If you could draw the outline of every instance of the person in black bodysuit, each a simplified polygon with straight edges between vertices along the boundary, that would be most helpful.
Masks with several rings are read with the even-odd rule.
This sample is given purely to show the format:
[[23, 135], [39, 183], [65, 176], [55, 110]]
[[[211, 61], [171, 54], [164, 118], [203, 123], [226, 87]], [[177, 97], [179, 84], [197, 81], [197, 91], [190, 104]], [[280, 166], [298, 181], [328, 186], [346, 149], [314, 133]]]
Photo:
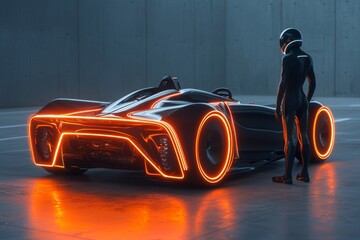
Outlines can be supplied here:
[[[285, 161], [285, 173], [281, 176], [276, 176], [272, 178], [273, 182], [288, 184], [292, 184], [292, 171], [296, 150], [296, 142], [293, 138], [294, 125], [296, 124], [297, 136], [300, 147], [302, 162], [302, 171], [296, 177], [297, 181], [310, 182], [308, 169], [310, 154], [310, 147], [307, 134], [308, 124], [308, 109], [309, 103], [314, 93], [316, 85], [314, 70], [311, 56], [300, 49], [302, 42], [301, 32], [293, 28], [288, 28], [283, 31], [280, 36], [280, 43], [281, 51], [285, 54], [282, 59], [282, 66], [281, 79], [279, 84], [277, 96], [275, 116], [278, 120], [281, 116], [283, 130]], [[302, 87], [306, 79], [308, 80], [309, 86], [308, 92], [306, 97]]]

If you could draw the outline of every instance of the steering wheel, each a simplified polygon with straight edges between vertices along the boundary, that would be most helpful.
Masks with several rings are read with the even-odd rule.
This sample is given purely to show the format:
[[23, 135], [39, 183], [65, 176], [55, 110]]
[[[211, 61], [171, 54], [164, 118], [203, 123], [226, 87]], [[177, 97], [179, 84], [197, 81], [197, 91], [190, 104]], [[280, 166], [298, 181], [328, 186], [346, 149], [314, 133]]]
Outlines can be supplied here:
[[227, 88], [221, 87], [222, 88], [218, 88], [212, 91], [212, 93], [216, 94], [223, 97], [230, 99], [232, 99], [232, 95], [231, 91]]

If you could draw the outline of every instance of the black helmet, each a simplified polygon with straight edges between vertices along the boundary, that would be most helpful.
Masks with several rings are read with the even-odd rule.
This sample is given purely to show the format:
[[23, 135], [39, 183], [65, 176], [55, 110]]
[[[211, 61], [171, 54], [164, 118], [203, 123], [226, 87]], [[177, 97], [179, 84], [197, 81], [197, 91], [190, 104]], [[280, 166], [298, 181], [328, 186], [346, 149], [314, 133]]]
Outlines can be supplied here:
[[287, 28], [281, 33], [280, 38], [280, 46], [281, 50], [285, 55], [291, 44], [291, 48], [294, 47], [300, 47], [302, 44], [302, 36], [300, 31], [294, 28]]

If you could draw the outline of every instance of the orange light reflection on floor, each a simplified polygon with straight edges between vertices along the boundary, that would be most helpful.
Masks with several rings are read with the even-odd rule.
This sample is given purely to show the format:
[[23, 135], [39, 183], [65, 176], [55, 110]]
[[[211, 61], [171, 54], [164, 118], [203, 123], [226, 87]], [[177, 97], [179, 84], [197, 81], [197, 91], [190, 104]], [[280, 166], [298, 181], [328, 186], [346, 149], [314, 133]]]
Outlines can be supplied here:
[[200, 235], [206, 229], [211, 218], [220, 219], [225, 225], [235, 221], [234, 211], [228, 191], [223, 189], [217, 189], [198, 195], [196, 201], [185, 201], [181, 195], [154, 192], [138, 193], [120, 190], [116, 191], [113, 186], [107, 189], [98, 189], [94, 192], [88, 189], [81, 192], [74, 189], [73, 185], [69, 186], [54, 179], [38, 179], [35, 183], [31, 192], [28, 208], [29, 214], [29, 227], [37, 231], [29, 231], [29, 239], [42, 239], [50, 233], [63, 236], [91, 239], [144, 239], [153, 238], [176, 239], [184, 239], [188, 236]]
[[336, 189], [338, 189], [338, 178], [336, 170], [336, 165], [333, 163], [323, 163], [318, 168], [314, 168], [311, 173], [312, 179], [311, 178], [312, 183], [310, 183], [310, 197], [314, 196], [314, 199], [319, 199], [319, 196], [326, 196], [326, 202], [320, 201], [311, 201], [311, 198], [310, 198], [311, 204], [309, 204], [310, 208], [310, 213], [314, 215], [315, 218], [325, 223], [330, 222], [334, 222], [336, 217], [336, 213], [337, 205], [336, 201], [339, 197], [336, 196]]
[[[214, 221], [213, 217], [216, 216], [218, 221], [221, 224], [216, 226], [221, 229], [223, 229], [230, 225], [235, 224], [235, 221], [241, 219], [241, 216], [235, 214], [235, 207], [238, 211], [241, 207], [238, 205], [241, 203], [235, 203], [231, 202], [232, 197], [229, 195], [229, 191], [225, 189], [217, 189], [206, 194], [199, 205], [199, 209], [195, 212], [194, 217], [194, 226], [193, 233], [197, 236], [201, 235], [209, 226]], [[223, 226], [220, 225], [223, 224]]]
[[[41, 236], [32, 236], [31, 239], [42, 239], [43, 232], [51, 232], [67, 236], [75, 236], [79, 238], [94, 239], [146, 239], [147, 234], [158, 236], [171, 236], [175, 233], [178, 234], [176, 238], [180, 238], [186, 233], [188, 213], [182, 201], [175, 197], [167, 197], [160, 199], [152, 198], [148, 195], [136, 197], [126, 196], [107, 196], [103, 197], [95, 194], [76, 192], [66, 190], [56, 187], [56, 183], [51, 180], [39, 180], [34, 186], [31, 197], [31, 203], [29, 206], [29, 221], [31, 228], [43, 231], [30, 231]], [[143, 200], [148, 198], [148, 202]]]

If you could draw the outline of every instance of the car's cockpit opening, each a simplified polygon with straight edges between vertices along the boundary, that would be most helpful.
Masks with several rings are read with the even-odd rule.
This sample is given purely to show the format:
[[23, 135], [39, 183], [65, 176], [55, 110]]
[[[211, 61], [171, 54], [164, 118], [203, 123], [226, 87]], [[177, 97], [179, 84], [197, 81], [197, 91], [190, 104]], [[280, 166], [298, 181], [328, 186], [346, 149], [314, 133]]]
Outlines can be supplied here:
[[181, 87], [177, 77], [175, 77], [168, 75], [170, 76], [165, 76], [160, 83], [158, 89], [159, 92], [164, 90], [173, 89], [177, 90], [178, 92], [181, 88]]

